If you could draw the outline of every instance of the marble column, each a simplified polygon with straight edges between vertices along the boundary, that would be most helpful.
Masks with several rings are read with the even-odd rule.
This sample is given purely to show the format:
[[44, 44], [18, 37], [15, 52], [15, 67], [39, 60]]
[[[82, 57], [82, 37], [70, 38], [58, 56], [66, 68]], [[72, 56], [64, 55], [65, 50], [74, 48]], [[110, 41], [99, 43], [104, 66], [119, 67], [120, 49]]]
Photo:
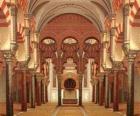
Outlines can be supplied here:
[[35, 80], [36, 76], [35, 73], [33, 73], [31, 79], [31, 108], [35, 108]]
[[95, 104], [98, 104], [99, 102], [99, 82], [100, 81], [96, 80], [95, 89], [96, 93], [95, 91]]
[[124, 5], [123, 14], [124, 18], [123, 22], [124, 26], [124, 50], [127, 55], [128, 59], [128, 72], [127, 70], [128, 76], [128, 86], [127, 101], [127, 116], [134, 116], [134, 67], [135, 69], [134, 65], [134, 62], [136, 55], [135, 51], [134, 54], [131, 50], [130, 52], [130, 26], [129, 28], [130, 24], [130, 16], [131, 8], [130, 4], [126, 4]]
[[45, 89], [46, 93], [45, 91], [45, 97], [47, 103], [48, 101], [48, 89], [47, 85], [45, 85]]
[[12, 75], [12, 69], [13, 71], [12, 62], [12, 55], [10, 51], [8, 51], [4, 53], [5, 61], [6, 75], [6, 116], [13, 116], [13, 90]]
[[58, 106], [61, 106], [62, 102], [61, 104], [61, 74], [58, 74]]
[[27, 76], [26, 78], [26, 69], [24, 66], [24, 69], [22, 71], [22, 83], [21, 84], [22, 88], [21, 93], [22, 91], [21, 100], [22, 98], [21, 103], [21, 110], [23, 111], [27, 111], [27, 93], [26, 80]]
[[82, 106], [82, 84], [83, 74], [79, 74], [79, 106]]
[[99, 105], [103, 105], [104, 99], [104, 76], [103, 78], [101, 77], [100, 76], [99, 85]]
[[119, 109], [119, 85], [118, 72], [117, 70], [114, 70], [114, 81], [113, 94], [113, 109], [114, 111], [118, 111]]
[[96, 101], [95, 100], [95, 85], [93, 83], [92, 88], [93, 86], [92, 93], [92, 102]]
[[127, 116], [134, 116], [134, 67], [135, 69], [134, 65], [135, 55], [133, 54], [129, 54], [128, 57], [128, 92], [127, 107]]
[[41, 106], [41, 80], [38, 76], [36, 79], [37, 80], [36, 83], [36, 98], [37, 106]]
[[105, 75], [105, 108], [109, 108], [109, 79], [108, 75]]
[[46, 90], [45, 92], [45, 80], [42, 80], [41, 83], [41, 94], [42, 92], [41, 97], [42, 102], [44, 105], [46, 101], [45, 94]]

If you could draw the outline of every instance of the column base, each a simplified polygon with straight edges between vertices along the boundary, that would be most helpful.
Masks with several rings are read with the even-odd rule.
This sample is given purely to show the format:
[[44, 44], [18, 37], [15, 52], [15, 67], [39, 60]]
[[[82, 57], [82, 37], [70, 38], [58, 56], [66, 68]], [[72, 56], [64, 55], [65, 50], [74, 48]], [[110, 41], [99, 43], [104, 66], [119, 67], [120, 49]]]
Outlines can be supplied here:
[[115, 112], [119, 111], [119, 109], [113, 109], [114, 113]]
[[109, 108], [109, 105], [107, 104], [106, 103], [105, 108]]
[[31, 106], [31, 108], [35, 108], [35, 106]]
[[26, 112], [27, 111], [27, 107], [25, 107], [23, 108], [22, 106], [21, 111]]

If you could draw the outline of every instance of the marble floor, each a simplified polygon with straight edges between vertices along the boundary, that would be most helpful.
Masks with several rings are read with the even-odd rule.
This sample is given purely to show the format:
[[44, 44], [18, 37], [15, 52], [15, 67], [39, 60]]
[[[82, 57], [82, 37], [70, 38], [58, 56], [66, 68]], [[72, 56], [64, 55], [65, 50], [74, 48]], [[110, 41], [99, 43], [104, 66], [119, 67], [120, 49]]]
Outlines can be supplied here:
[[[85, 103], [84, 102], [83, 107], [73, 106], [66, 106], [56, 107], [58, 106], [54, 103], [48, 103], [40, 106], [38, 106], [34, 109], [28, 107], [28, 111], [26, 112], [21, 112], [20, 110], [20, 106], [21, 108], [20, 104], [14, 104], [14, 110], [15, 116], [103, 116], [101, 115], [106, 116], [125, 116], [126, 110], [126, 104], [120, 104], [120, 111], [118, 112], [113, 112], [112, 108], [105, 109], [104, 106], [99, 106], [98, 104], [90, 103]], [[4, 103], [0, 103], [0, 116], [5, 116], [5, 105]], [[140, 104], [138, 103], [136, 104], [135, 105], [135, 116], [140, 116]]]

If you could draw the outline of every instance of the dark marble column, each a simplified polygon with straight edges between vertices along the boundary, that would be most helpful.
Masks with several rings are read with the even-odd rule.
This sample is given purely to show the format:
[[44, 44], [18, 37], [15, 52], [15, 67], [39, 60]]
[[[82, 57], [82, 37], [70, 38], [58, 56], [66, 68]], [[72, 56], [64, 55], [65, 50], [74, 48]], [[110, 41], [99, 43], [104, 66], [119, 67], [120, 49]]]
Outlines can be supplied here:
[[12, 54], [10, 52], [6, 52], [4, 53], [5, 61], [6, 75], [6, 116], [13, 116], [13, 90], [12, 75], [12, 69], [13, 71], [12, 66]]
[[81, 74], [79, 74], [79, 106], [82, 106], [82, 81], [83, 75]]
[[35, 108], [35, 80], [36, 76], [33, 72], [31, 79], [31, 108]]
[[37, 78], [36, 81], [37, 79], [36, 84], [36, 98], [37, 106], [41, 106], [41, 78], [40, 80], [38, 76]]
[[131, 54], [129, 54], [128, 59], [128, 92], [127, 107], [127, 116], [134, 116], [134, 67], [135, 69], [134, 64], [135, 55]]
[[114, 111], [118, 111], [119, 109], [119, 84], [118, 75], [118, 71], [116, 70], [114, 70], [114, 81], [113, 94], [113, 109]]
[[99, 105], [103, 105], [104, 99], [104, 85], [103, 87], [104, 83], [104, 78], [100, 77], [99, 84]]
[[61, 74], [58, 74], [58, 106], [61, 106], [62, 102], [61, 104]]
[[47, 85], [45, 85], [45, 89], [46, 93], [45, 91], [45, 97], [47, 103], [48, 101], [48, 89]]
[[93, 86], [92, 93], [92, 102], [96, 101], [95, 100], [95, 85], [93, 83], [92, 88]]
[[44, 81], [46, 80], [42, 80], [41, 83], [41, 100], [44, 105], [46, 101], [45, 98], [45, 82]]
[[99, 80], [96, 80], [95, 88], [96, 90], [96, 96], [95, 94], [96, 97], [95, 104], [98, 104], [99, 102]]
[[108, 75], [105, 75], [105, 108], [109, 108], [109, 79]]
[[27, 111], [27, 93], [26, 80], [27, 76], [26, 78], [26, 69], [25, 67], [22, 71], [22, 80], [21, 87], [22, 85], [21, 94], [21, 110], [23, 111]]

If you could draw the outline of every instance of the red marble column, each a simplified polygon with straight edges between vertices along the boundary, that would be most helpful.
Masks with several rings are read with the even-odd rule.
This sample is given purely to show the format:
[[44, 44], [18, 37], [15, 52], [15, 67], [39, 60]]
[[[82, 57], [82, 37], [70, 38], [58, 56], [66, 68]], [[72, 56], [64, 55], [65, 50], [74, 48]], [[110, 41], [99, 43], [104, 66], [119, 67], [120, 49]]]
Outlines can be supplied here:
[[58, 74], [58, 106], [61, 106], [62, 105], [61, 100], [61, 74], [62, 73]]
[[13, 116], [14, 112], [13, 114], [13, 89], [12, 74], [12, 57], [11, 53], [6, 53], [4, 54], [5, 58], [6, 61], [5, 64], [6, 80], [6, 116]]
[[113, 109], [114, 111], [118, 111], [119, 109], [119, 83], [118, 74], [116, 70], [114, 72], [114, 82], [113, 95]]
[[109, 108], [109, 103], [110, 105], [109, 100], [109, 79], [108, 75], [105, 75], [105, 108]]
[[22, 86], [21, 93], [21, 110], [23, 111], [27, 111], [27, 95], [26, 82], [26, 70], [25, 68], [22, 72], [22, 76], [21, 79], [22, 77], [21, 86]]
[[35, 79], [36, 75], [34, 73], [31, 78], [31, 108], [35, 108], [35, 92], [36, 94], [35, 89]]
[[45, 98], [46, 100], [45, 95], [45, 82], [44, 81], [46, 80], [42, 80], [41, 83], [41, 101], [44, 105], [46, 101]]
[[40, 106], [41, 104], [41, 80], [37, 79], [36, 80], [36, 100], [37, 106]]
[[48, 88], [46, 84], [45, 89], [46, 93], [45, 91], [46, 102], [48, 102]]
[[83, 75], [81, 74], [83, 73], [79, 74], [79, 106], [82, 106], [82, 81]]
[[93, 89], [92, 90], [92, 102], [96, 101], [95, 100], [95, 85], [92, 85]]
[[99, 80], [96, 80], [95, 89], [96, 93], [95, 91], [95, 104], [98, 104], [99, 102]]
[[130, 54], [128, 58], [128, 92], [127, 107], [127, 116], [134, 116], [134, 73], [135, 65], [134, 67], [135, 63], [134, 65], [135, 56], [132, 55], [134, 54]]
[[103, 105], [104, 99], [104, 89], [103, 84], [104, 80], [102, 79], [100, 79], [99, 84], [99, 105]]

